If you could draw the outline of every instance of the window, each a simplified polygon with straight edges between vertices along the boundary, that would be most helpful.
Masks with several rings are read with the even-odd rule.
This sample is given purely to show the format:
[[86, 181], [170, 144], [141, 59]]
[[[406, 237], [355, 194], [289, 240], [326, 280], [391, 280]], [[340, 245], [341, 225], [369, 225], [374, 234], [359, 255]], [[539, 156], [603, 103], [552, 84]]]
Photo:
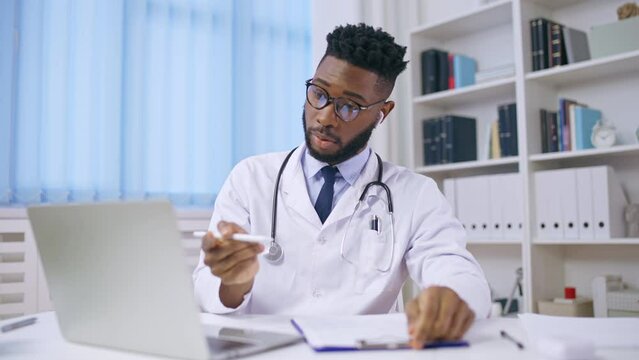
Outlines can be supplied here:
[[0, 204], [26, 204], [44, 202], [95, 201], [121, 199], [169, 198], [177, 205], [210, 206], [233, 165], [243, 158], [258, 153], [286, 150], [302, 142], [301, 114], [304, 100], [304, 81], [311, 74], [310, 0], [239, 0], [191, 0], [78, 0], [56, 1], [0, 0]]

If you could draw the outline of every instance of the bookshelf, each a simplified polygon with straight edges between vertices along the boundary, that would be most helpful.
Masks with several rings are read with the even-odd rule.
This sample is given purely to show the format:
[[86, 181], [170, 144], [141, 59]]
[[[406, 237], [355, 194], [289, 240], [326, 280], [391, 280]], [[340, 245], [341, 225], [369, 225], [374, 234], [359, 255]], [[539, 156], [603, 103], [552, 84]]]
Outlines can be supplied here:
[[[515, 268], [524, 267], [523, 311], [536, 311], [536, 301], [561, 296], [564, 286], [576, 286], [579, 295], [590, 296], [590, 279], [600, 274], [620, 274], [629, 285], [639, 288], [639, 238], [594, 239], [543, 239], [536, 234], [535, 173], [544, 170], [602, 165], [612, 166], [631, 203], [639, 203], [639, 143], [634, 135], [639, 119], [636, 109], [639, 84], [639, 50], [533, 72], [531, 54], [530, 19], [544, 17], [573, 28], [588, 31], [590, 27], [616, 21], [616, 8], [625, 2], [614, 0], [498, 0], [482, 5], [476, 0], [459, 0], [450, 5], [435, 4], [437, 0], [422, 0], [423, 8], [450, 6], [468, 9], [456, 15], [419, 25], [409, 32], [410, 79], [412, 135], [409, 144], [414, 170], [437, 181], [441, 188], [445, 179], [479, 175], [518, 173], [523, 176], [524, 230], [521, 239], [469, 239], [468, 247], [481, 263], [496, 296], [502, 297], [511, 291]], [[611, 148], [547, 153], [541, 151], [540, 109], [557, 110], [558, 98], [571, 98], [603, 112], [604, 117], [612, 121], [617, 129], [617, 144]], [[479, 71], [507, 64], [514, 64], [515, 75], [462, 88], [422, 95], [420, 53], [429, 48], [435, 48], [472, 57], [477, 60]], [[424, 166], [421, 123], [423, 119], [450, 113], [477, 118], [477, 161]], [[517, 102], [518, 156], [499, 159], [487, 159], [487, 124], [497, 119], [497, 105]]]

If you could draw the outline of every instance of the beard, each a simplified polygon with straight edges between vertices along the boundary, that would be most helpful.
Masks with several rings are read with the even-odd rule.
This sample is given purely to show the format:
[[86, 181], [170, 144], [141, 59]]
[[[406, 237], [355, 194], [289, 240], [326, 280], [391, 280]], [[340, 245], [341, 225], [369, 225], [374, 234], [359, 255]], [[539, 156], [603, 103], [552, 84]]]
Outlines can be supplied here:
[[[342, 142], [337, 136], [333, 134], [331, 129], [321, 126], [319, 126], [307, 129], [306, 125], [305, 110], [303, 110], [302, 118], [303, 122], [303, 128], [305, 135], [305, 142], [310, 155], [319, 161], [334, 165], [349, 159], [354, 156], [367, 145], [368, 142], [376, 125], [375, 123], [364, 130], [349, 142], [342, 146]], [[311, 136], [312, 132], [318, 132], [324, 137], [328, 138], [341, 147], [335, 154], [323, 154], [314, 149], [311, 144]]]

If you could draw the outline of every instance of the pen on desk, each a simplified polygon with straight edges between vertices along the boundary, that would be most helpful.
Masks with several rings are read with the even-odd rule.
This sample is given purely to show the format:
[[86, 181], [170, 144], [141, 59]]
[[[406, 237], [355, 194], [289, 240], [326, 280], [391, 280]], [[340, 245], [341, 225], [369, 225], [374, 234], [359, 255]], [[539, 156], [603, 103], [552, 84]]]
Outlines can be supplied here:
[[14, 330], [23, 327], [34, 324], [38, 318], [32, 317], [30, 318], [29, 318], [12, 323], [5, 325], [1, 327], [1, 332], [6, 332]]
[[512, 342], [521, 350], [525, 349], [524, 348], [524, 345], [520, 342], [515, 339], [509, 334], [506, 331], [502, 330], [500, 332], [502, 338], [504, 338]]

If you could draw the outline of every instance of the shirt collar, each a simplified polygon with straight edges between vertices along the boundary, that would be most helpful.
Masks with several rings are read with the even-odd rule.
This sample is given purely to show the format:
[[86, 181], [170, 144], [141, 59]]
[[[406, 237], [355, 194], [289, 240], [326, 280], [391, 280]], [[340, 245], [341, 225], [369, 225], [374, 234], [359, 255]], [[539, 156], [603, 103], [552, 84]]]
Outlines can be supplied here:
[[[368, 145], [364, 150], [352, 157], [336, 165], [339, 171], [339, 175], [352, 186], [359, 176], [366, 164], [371, 153], [371, 149]], [[302, 162], [304, 173], [307, 179], [317, 176], [321, 169], [329, 164], [320, 161], [316, 159], [309, 153], [308, 148], [305, 148], [303, 157], [302, 158]]]

